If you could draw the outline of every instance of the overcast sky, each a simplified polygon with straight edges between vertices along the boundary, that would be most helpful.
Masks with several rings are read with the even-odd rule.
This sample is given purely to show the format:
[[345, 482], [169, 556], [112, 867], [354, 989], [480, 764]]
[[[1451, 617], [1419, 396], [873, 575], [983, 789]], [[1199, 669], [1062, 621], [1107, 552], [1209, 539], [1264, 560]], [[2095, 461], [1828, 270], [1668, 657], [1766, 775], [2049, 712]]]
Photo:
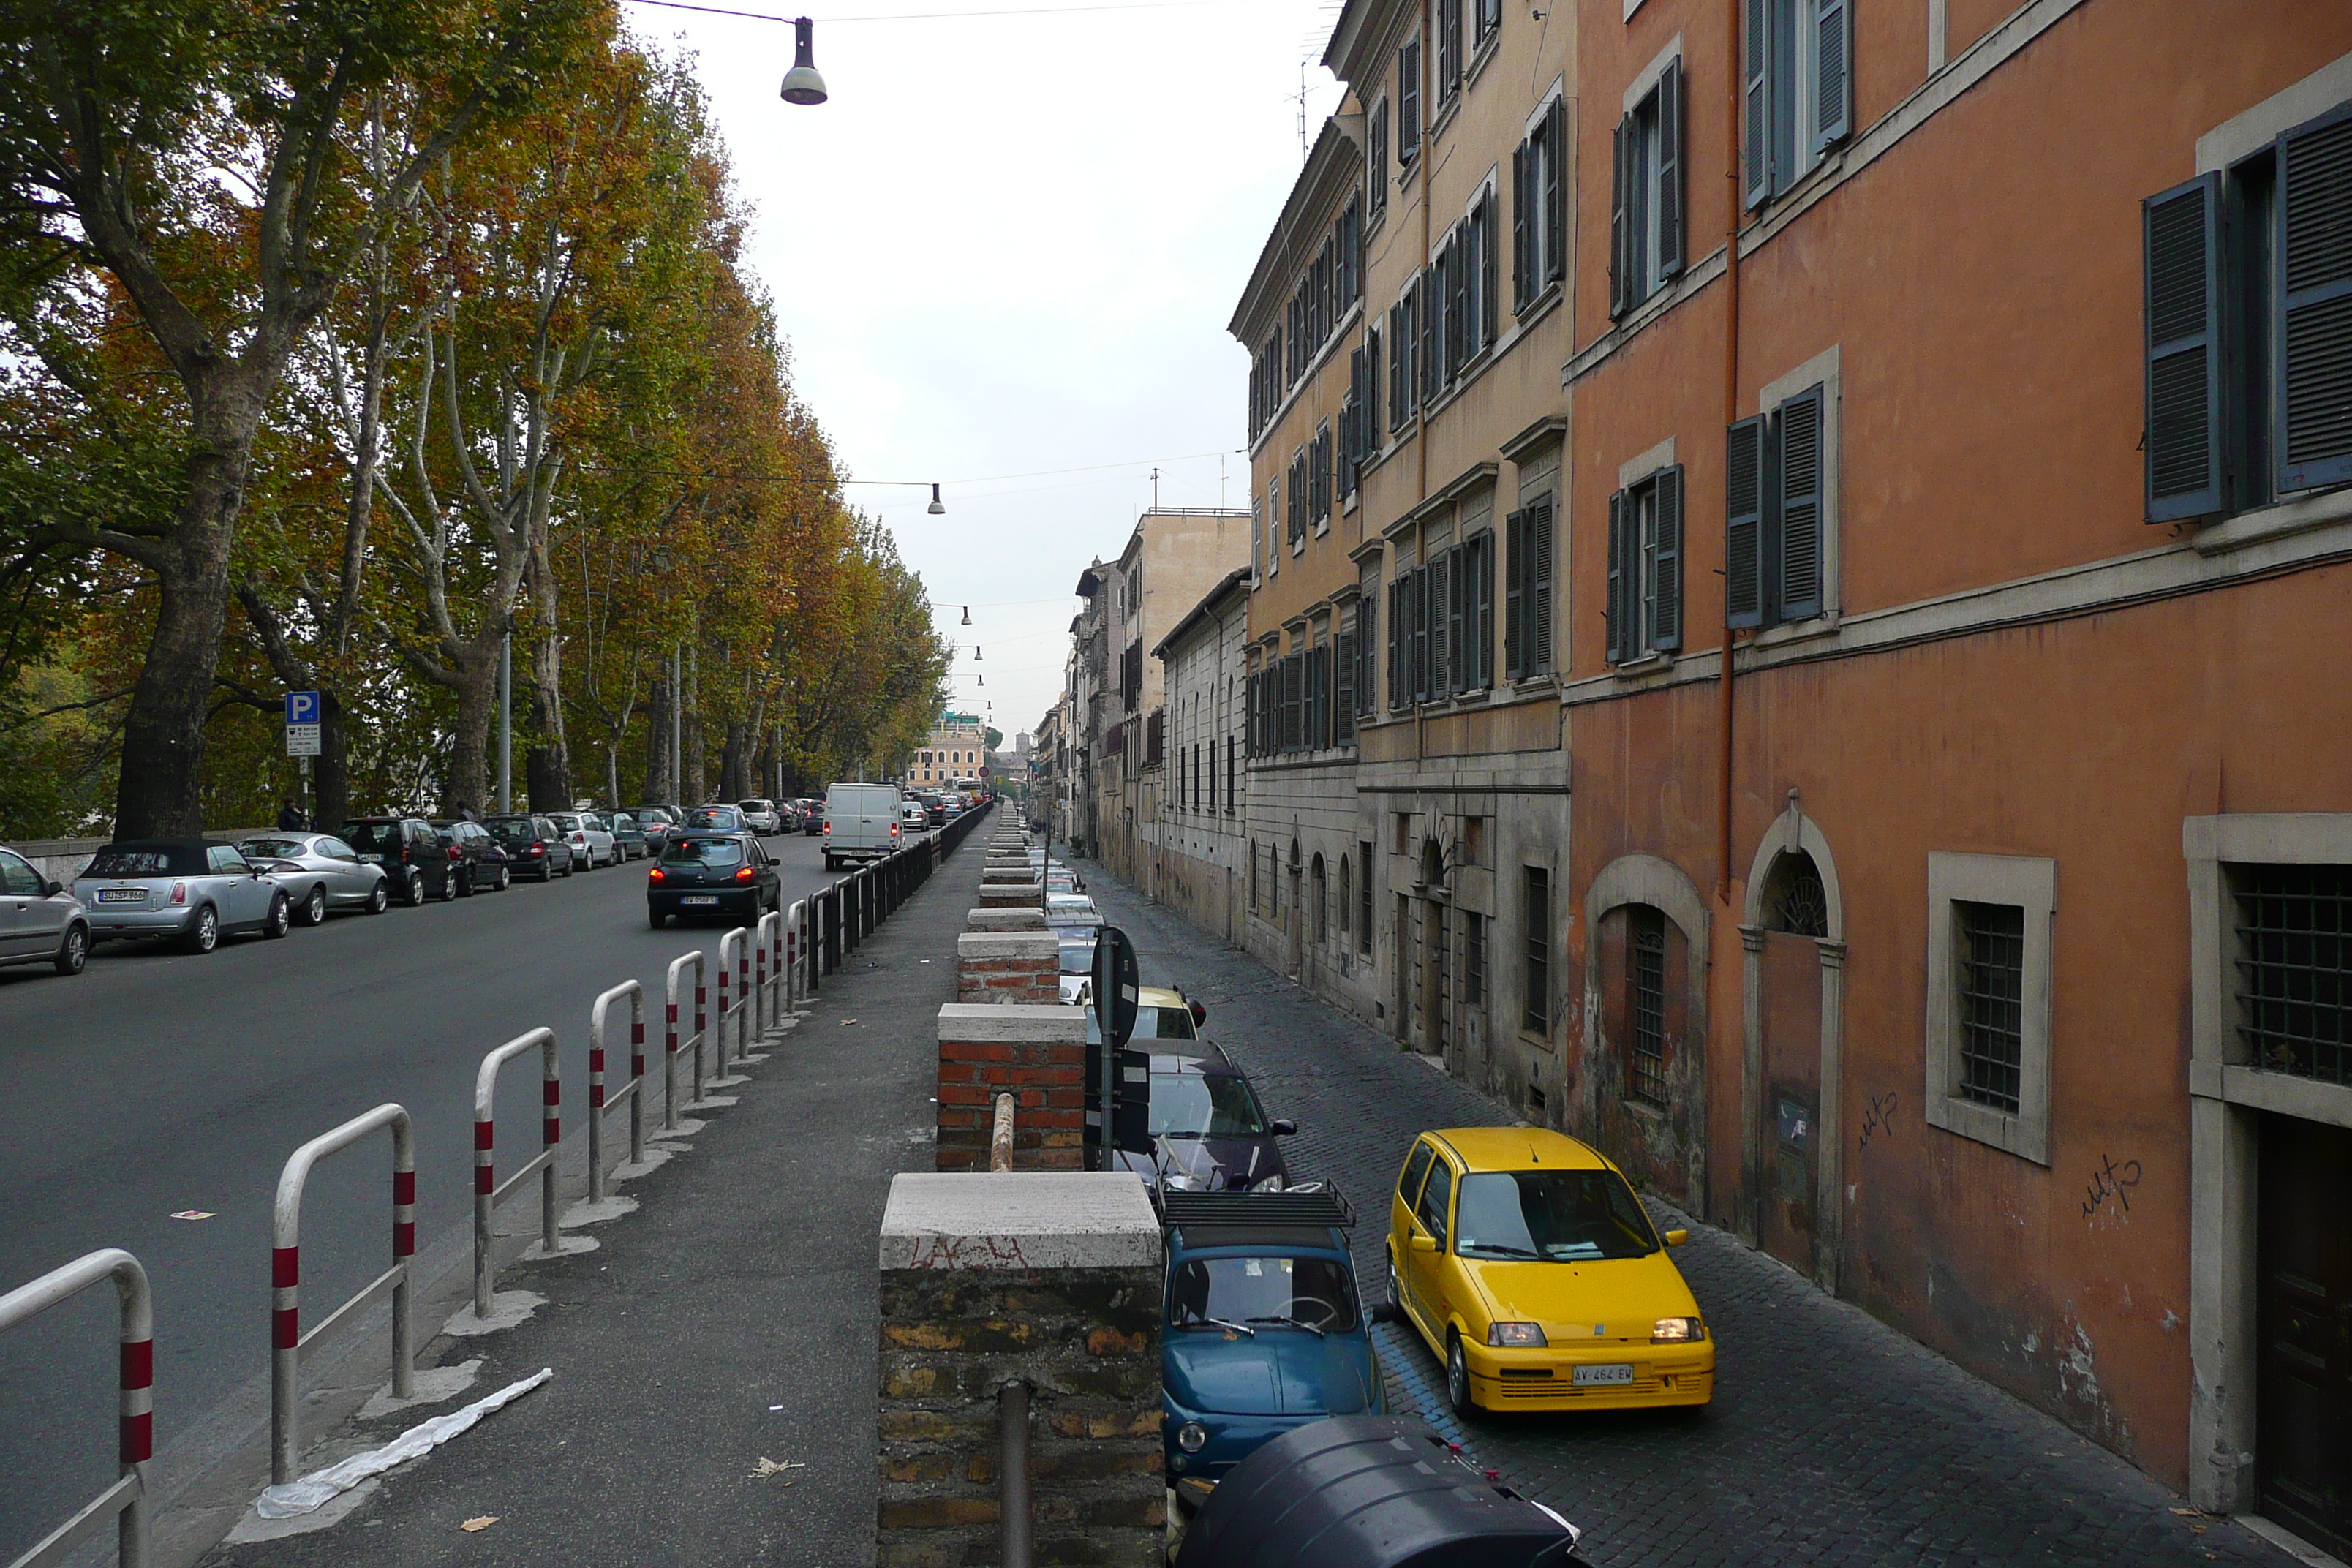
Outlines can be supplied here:
[[[1318, 64], [1338, 0], [816, 0], [815, 55], [832, 101], [799, 109], [777, 98], [793, 42], [790, 26], [630, 3], [625, 18], [647, 42], [692, 49], [757, 222], [750, 254], [792, 342], [794, 379], [854, 479], [945, 483], [946, 516], [928, 516], [929, 489], [854, 487], [852, 500], [881, 513], [959, 647], [958, 702], [1012, 736], [1034, 725], [1058, 692], [1076, 578], [1093, 556], [1115, 557], [1152, 495], [1152, 467], [1167, 504], [1246, 506], [1245, 355], [1224, 330], [1256, 255], [1300, 167], [1301, 63], [1310, 136], [1337, 102], [1338, 87]], [[709, 0], [730, 10], [783, 11], [773, 0]]]

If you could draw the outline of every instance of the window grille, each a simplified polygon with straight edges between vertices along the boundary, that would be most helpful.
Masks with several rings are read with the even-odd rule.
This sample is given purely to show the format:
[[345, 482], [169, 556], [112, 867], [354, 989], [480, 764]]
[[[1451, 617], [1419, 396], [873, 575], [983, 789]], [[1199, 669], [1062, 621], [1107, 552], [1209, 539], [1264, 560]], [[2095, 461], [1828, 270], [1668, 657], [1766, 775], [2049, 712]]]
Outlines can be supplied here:
[[1823, 940], [1828, 936], [1826, 891], [1817, 868], [1809, 854], [1800, 854], [1778, 879], [1768, 912], [1767, 929]]
[[1465, 911], [1464, 917], [1464, 951], [1462, 1000], [1466, 1007], [1476, 1009], [1485, 1006], [1486, 987], [1486, 921], [1483, 915], [1475, 911]]
[[2236, 901], [2241, 1036], [2253, 1066], [2337, 1084], [2352, 1082], [2352, 866], [2280, 866], [2248, 867], [2240, 871]]
[[1634, 1098], [1660, 1106], [1666, 1104], [1665, 1052], [1664, 939], [1663, 920], [1656, 911], [1636, 910], [1632, 922], [1631, 961], [1633, 1037], [1629, 1089]]
[[2022, 987], [2024, 955], [2024, 911], [2021, 906], [1955, 901], [1954, 911], [1959, 968], [1958, 993], [1960, 1036], [1960, 1097], [2013, 1115], [2019, 1110], [2022, 1074]]
[[1548, 868], [1523, 867], [1522, 931], [1526, 933], [1522, 993], [1524, 1030], [1538, 1035], [1548, 1035], [1549, 1026], [1549, 957], [1551, 919]]

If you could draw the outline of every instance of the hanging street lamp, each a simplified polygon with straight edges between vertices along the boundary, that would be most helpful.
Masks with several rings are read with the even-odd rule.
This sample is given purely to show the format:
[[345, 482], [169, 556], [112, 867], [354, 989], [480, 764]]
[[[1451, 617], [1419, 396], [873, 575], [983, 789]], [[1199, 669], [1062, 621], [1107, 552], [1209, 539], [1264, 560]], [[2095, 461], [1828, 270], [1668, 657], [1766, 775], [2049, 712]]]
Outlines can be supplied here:
[[826, 102], [829, 96], [823, 79], [813, 63], [813, 20], [804, 16], [795, 19], [795, 63], [783, 79], [779, 96], [785, 101], [801, 106], [814, 106]]

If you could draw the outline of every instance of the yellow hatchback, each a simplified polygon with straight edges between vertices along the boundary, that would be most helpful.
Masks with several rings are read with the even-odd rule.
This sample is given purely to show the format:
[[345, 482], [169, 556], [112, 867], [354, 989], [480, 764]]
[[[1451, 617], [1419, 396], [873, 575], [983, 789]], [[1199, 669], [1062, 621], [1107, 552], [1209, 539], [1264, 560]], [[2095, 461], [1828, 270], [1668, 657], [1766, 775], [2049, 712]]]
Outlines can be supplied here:
[[1445, 1364], [1449, 1403], [1465, 1419], [1478, 1410], [1551, 1410], [1706, 1405], [1714, 1387], [1715, 1349], [1697, 1304], [1665, 1249], [1687, 1241], [1685, 1230], [1659, 1232], [1617, 1167], [1586, 1144], [1549, 1130], [1483, 1127], [1425, 1132], [1413, 1142], [1393, 1199], [1388, 1253], [1391, 1296]]

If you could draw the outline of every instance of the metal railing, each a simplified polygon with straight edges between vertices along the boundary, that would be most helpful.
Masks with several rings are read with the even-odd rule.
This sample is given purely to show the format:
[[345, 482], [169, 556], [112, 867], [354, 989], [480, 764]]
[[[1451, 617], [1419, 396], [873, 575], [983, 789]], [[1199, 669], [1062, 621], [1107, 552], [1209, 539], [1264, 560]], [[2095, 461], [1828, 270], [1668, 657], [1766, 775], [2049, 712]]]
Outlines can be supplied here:
[[96, 1249], [0, 1297], [0, 1331], [5, 1331], [105, 1280], [113, 1281], [120, 1300], [119, 1415], [118, 1479], [12, 1563], [10, 1568], [42, 1568], [60, 1563], [111, 1519], [117, 1522], [119, 1560], [123, 1568], [149, 1568], [152, 1552], [152, 1526], [147, 1499], [146, 1468], [152, 1452], [153, 1325], [152, 1289], [142, 1265], [126, 1249]]
[[[299, 1380], [301, 1364], [321, 1342], [389, 1294], [393, 1346], [392, 1386], [395, 1398], [415, 1398], [415, 1351], [410, 1285], [411, 1261], [415, 1252], [415, 1165], [413, 1125], [405, 1108], [388, 1101], [298, 1147], [283, 1168], [276, 1194], [273, 1227], [272, 1398], [271, 1463], [273, 1485], [295, 1479], [299, 1455]], [[299, 1328], [299, 1220], [304, 1188], [313, 1164], [382, 1128], [391, 1129], [393, 1148], [393, 1266], [304, 1334]]]
[[[601, 1205], [605, 1195], [605, 1172], [603, 1148], [604, 1118], [610, 1110], [625, 1100], [629, 1108], [630, 1163], [642, 1166], [645, 1157], [644, 1110], [645, 1058], [645, 1012], [643, 986], [633, 978], [599, 994], [592, 1008], [589, 1058], [590, 1071], [588, 1133], [589, 1173], [589, 1202]], [[605, 1086], [607, 1012], [612, 1003], [625, 995], [631, 1012], [630, 1077], [627, 1085], [608, 1101]]]
[[679, 1037], [680, 972], [690, 964], [694, 972], [693, 1001], [694, 1028], [690, 1042], [693, 1053], [693, 1092], [689, 1104], [704, 1099], [704, 1045], [706, 1035], [705, 954], [698, 949], [672, 960], [666, 979], [666, 1036], [665, 1039], [664, 1131], [677, 1131], [677, 1062], [683, 1047]]
[[[715, 1084], [727, 1085], [739, 1080], [730, 1067], [730, 1027], [732, 1020], [736, 1048], [733, 1055], [738, 1060], [745, 1052], [744, 1026], [748, 1014], [749, 960], [746, 928], [735, 927], [721, 934], [717, 963], [717, 1008], [714, 1031], [717, 1048]], [[733, 980], [733, 999], [730, 1003], [730, 976]]]
[[[494, 1271], [492, 1221], [497, 1204], [534, 1173], [541, 1177], [541, 1226], [543, 1248], [551, 1256], [561, 1251], [557, 1210], [556, 1152], [561, 1142], [561, 1081], [558, 1041], [552, 1030], [542, 1026], [529, 1031], [486, 1055], [478, 1072], [475, 1100], [476, 1190], [474, 1225], [474, 1298], [476, 1316], [486, 1320], [492, 1312]], [[542, 1150], [501, 1184], [495, 1177], [495, 1090], [499, 1068], [508, 1061], [536, 1047], [542, 1058]]]

